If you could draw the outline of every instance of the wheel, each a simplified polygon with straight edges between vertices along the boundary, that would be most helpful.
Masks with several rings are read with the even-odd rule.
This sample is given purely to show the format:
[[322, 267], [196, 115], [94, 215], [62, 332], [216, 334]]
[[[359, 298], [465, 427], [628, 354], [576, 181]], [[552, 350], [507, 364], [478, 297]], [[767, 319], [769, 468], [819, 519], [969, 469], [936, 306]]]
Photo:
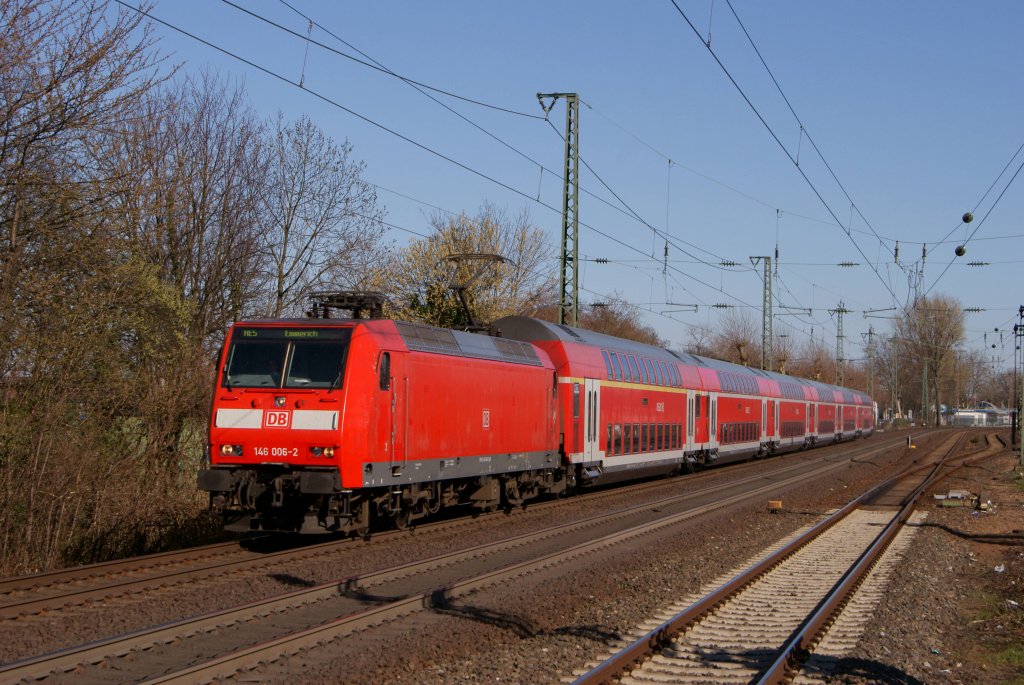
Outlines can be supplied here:
[[407, 508], [391, 513], [391, 520], [395, 529], [402, 530], [408, 528], [411, 518], [410, 513]]

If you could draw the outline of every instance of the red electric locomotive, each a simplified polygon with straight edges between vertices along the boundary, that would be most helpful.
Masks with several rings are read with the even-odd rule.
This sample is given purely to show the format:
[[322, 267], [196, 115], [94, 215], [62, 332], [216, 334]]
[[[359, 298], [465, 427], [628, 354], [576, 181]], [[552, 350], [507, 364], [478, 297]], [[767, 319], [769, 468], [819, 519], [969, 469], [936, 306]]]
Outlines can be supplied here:
[[523, 317], [509, 317], [493, 323], [494, 335], [481, 335], [383, 319], [295, 319], [238, 322], [230, 329], [220, 359], [209, 433], [210, 466], [199, 473], [199, 484], [231, 530], [364, 533], [374, 519], [385, 519], [400, 527], [444, 507], [463, 505], [485, 511], [595, 483], [676, 471], [868, 434], [874, 429], [870, 398], [857, 392]]

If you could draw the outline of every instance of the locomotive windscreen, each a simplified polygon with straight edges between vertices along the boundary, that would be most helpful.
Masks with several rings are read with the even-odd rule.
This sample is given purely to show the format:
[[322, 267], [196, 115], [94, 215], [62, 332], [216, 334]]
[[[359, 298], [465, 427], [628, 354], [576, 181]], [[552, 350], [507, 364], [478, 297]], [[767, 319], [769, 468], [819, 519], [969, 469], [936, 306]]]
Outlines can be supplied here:
[[234, 330], [222, 380], [223, 387], [264, 388], [337, 388], [341, 387], [351, 328], [281, 328], [239, 327]]

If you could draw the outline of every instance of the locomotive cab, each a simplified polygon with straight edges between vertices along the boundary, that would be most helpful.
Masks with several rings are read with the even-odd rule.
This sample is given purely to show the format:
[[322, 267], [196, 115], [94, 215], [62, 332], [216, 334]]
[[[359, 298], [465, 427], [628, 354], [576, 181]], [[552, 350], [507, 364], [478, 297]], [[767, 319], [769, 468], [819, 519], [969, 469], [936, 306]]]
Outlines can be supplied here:
[[309, 320], [267, 323], [257, 322], [236, 324], [230, 332], [223, 351], [213, 401], [210, 429], [210, 468], [199, 473], [199, 488], [211, 492], [211, 508], [223, 514], [229, 530], [309, 530], [306, 512], [320, 496], [341, 491], [338, 461], [341, 444], [340, 423], [346, 385], [347, 364], [355, 322], [344, 325], [312, 325]]
[[565, 478], [557, 443], [554, 370], [548, 357], [527, 343], [382, 319], [306, 319], [241, 322], [231, 329], [223, 351], [213, 400], [209, 436], [210, 467], [199, 473], [199, 489], [210, 492], [212, 509], [222, 516], [227, 530], [365, 534], [372, 520], [385, 519], [399, 528], [445, 508], [465, 505], [483, 511], [520, 504], [528, 499], [565, 490]]

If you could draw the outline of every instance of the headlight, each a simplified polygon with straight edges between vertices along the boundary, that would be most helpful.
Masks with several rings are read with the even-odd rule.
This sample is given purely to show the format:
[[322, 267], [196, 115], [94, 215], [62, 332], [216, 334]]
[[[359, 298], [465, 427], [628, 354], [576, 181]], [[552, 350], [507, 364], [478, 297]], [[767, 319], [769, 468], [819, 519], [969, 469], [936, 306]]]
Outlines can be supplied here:
[[233, 445], [225, 444], [221, 446], [220, 451], [223, 456], [242, 456], [243, 452], [242, 445]]
[[315, 446], [309, 448], [311, 454], [315, 457], [319, 457], [332, 458], [335, 452], [335, 447], [330, 447]]

